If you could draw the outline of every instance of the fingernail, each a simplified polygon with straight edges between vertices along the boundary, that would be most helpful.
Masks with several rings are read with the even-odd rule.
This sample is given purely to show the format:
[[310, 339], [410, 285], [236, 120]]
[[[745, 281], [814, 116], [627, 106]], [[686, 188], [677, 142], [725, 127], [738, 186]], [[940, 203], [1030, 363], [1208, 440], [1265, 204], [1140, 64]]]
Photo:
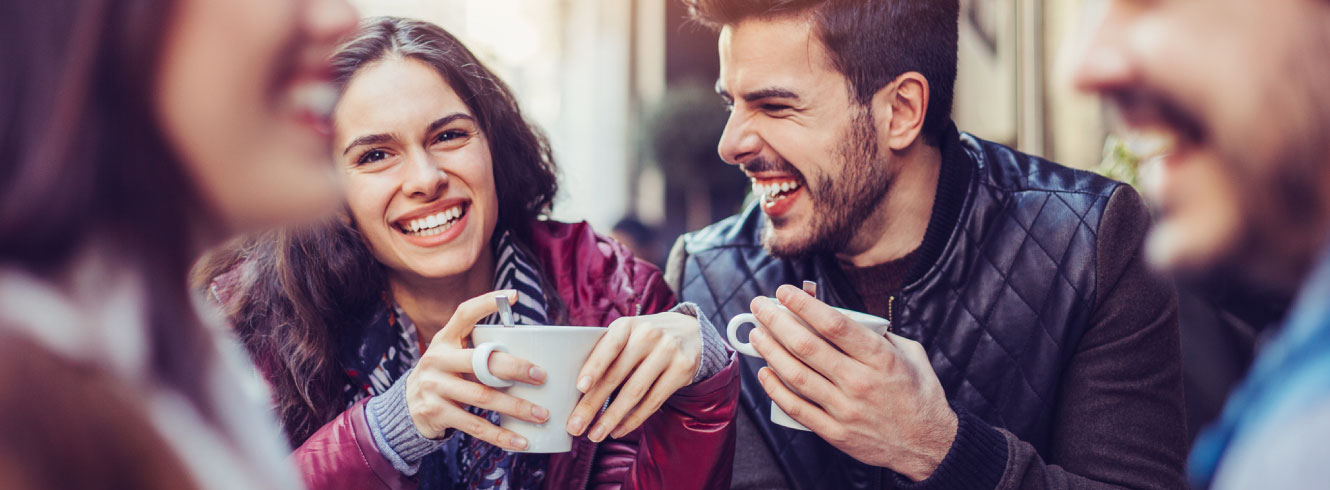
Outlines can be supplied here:
[[526, 439], [520, 436], [513, 436], [511, 439], [512, 446], [518, 449], [527, 449], [528, 443]]
[[549, 411], [543, 407], [536, 405], [531, 410], [533, 416], [542, 422], [546, 420], [549, 415]]
[[580, 392], [585, 393], [589, 390], [591, 384], [591, 380], [590, 376], [583, 376], [578, 380], [577, 384], [577, 388]]
[[509, 298], [511, 302], [515, 301], [519, 293], [516, 289], [509, 289], [504, 291], [504, 294]]
[[755, 328], [749, 332], [749, 343], [755, 344], [764, 341], [765, 333], [759, 329]]
[[595, 442], [601, 442], [604, 438], [607, 429], [603, 423], [597, 425], [592, 431], [589, 436], [590, 439]]
[[613, 432], [610, 437], [613, 438], [618, 439], [622, 438], [625, 434], [625, 433], [624, 429], [620, 428]]
[[537, 366], [532, 366], [529, 370], [529, 375], [531, 379], [537, 382], [543, 382], [546, 377], [546, 372], [541, 368]]
[[584, 428], [584, 423], [581, 416], [575, 415], [568, 420], [566, 428], [570, 435], [579, 435]]

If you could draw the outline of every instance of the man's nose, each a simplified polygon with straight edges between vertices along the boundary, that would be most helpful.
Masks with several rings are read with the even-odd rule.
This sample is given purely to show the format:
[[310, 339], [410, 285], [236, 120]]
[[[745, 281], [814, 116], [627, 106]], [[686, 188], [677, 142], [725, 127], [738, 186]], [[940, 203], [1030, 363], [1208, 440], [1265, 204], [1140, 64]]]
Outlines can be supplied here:
[[738, 110], [732, 110], [718, 145], [718, 154], [725, 162], [735, 165], [741, 165], [751, 160], [761, 153], [762, 138], [752, 129], [750, 120]]
[[1134, 67], [1125, 38], [1127, 23], [1122, 14], [1112, 5], [1116, 2], [1104, 2], [1104, 7], [1089, 20], [1085, 38], [1080, 40], [1074, 59], [1080, 60], [1075, 66], [1072, 78], [1075, 88], [1084, 92], [1101, 94], [1127, 88], [1134, 78]]
[[325, 43], [334, 43], [354, 32], [360, 17], [356, 9], [345, 0], [319, 0], [308, 5], [305, 12], [304, 27], [305, 32], [314, 40]]

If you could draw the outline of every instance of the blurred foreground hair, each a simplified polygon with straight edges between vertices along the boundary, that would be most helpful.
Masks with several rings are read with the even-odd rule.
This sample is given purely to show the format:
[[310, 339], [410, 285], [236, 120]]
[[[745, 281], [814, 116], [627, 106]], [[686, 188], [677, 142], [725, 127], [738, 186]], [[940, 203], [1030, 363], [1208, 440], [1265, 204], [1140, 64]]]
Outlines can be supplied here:
[[[347, 408], [349, 394], [344, 392], [345, 376], [338, 358], [339, 349], [353, 348], [339, 343], [359, 338], [359, 332], [374, 315], [385, 309], [386, 275], [355, 226], [345, 217], [318, 224], [271, 233], [232, 246], [208, 258], [196, 273], [196, 281], [205, 285], [224, 275], [224, 291], [214, 289], [215, 296], [224, 304], [243, 342], [274, 388], [279, 417], [294, 447]], [[382, 17], [365, 20], [354, 37], [338, 49], [332, 60], [339, 83], [344, 87], [362, 68], [382, 60], [397, 57], [418, 60], [434, 68], [472, 111], [490, 144], [499, 206], [499, 230], [509, 230], [520, 246], [529, 243], [529, 224], [548, 211], [558, 188], [555, 161], [544, 134], [523, 118], [511, 90], [457, 39], [434, 24], [408, 19]], [[561, 304], [551, 303], [556, 312]]]
[[207, 215], [181, 163], [164, 139], [154, 112], [154, 79], [172, 6], [167, 0], [44, 0], [40, 1], [5, 1], [0, 6], [0, 144], [0, 266], [18, 269], [65, 287], [80, 279], [77, 260], [93, 251], [116, 260], [115, 266], [139, 274], [145, 285], [151, 370], [164, 384], [187, 395], [205, 416], [214, 416], [201, 377], [212, 350], [194, 309], [186, 280], [192, 258], [198, 251], [191, 225]]

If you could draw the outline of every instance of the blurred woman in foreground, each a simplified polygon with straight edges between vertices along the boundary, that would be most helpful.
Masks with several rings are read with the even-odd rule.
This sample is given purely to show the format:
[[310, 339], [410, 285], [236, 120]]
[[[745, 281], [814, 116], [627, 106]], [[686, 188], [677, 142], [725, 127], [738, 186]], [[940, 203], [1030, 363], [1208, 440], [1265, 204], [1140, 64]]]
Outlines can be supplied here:
[[[279, 410], [307, 483], [313, 488], [644, 488], [728, 488], [738, 379], [734, 363], [717, 333], [690, 304], [677, 307], [659, 271], [585, 225], [539, 219], [548, 211], [557, 187], [554, 160], [542, 134], [524, 119], [510, 90], [456, 39], [433, 24], [403, 19], [372, 19], [333, 58], [344, 91], [336, 112], [335, 154], [346, 177], [347, 214], [320, 226], [267, 236], [212, 267], [225, 273], [214, 282], [213, 293], [226, 305], [249, 350], [276, 389]], [[471, 350], [464, 342], [473, 326], [495, 311], [495, 289], [516, 291], [513, 308], [521, 325], [610, 326], [577, 377], [583, 396], [569, 420], [551, 420], [547, 410], [477, 383], [471, 375]], [[550, 455], [519, 453], [527, 441], [497, 425], [499, 414], [565, 428], [577, 438], [571, 452]], [[500, 377], [535, 385], [546, 381], [539, 367], [505, 353], [490, 358], [490, 369]]]
[[338, 189], [329, 159], [327, 121], [336, 95], [327, 58], [336, 42], [354, 27], [356, 13], [342, 0], [47, 0], [4, 2], [0, 20], [0, 172], [0, 373], [5, 373], [0, 412], [0, 488], [299, 488], [298, 476], [287, 465], [277, 428], [265, 411], [265, 389], [217, 319], [201, 317], [186, 283], [189, 266], [204, 250], [241, 231], [315, 217], [336, 205]]

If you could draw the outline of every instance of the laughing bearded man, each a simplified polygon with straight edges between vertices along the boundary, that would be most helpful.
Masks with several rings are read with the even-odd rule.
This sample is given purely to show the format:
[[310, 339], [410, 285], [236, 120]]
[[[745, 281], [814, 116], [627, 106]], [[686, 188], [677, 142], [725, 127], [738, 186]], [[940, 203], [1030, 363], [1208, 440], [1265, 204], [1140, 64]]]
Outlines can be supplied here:
[[[667, 278], [683, 300], [701, 304], [716, 326], [751, 310], [765, 326], [748, 335], [762, 358], [744, 357], [734, 488], [945, 488], [968, 489], [1180, 488], [1187, 445], [1175, 294], [1170, 283], [1148, 271], [1140, 250], [1150, 217], [1137, 192], [1123, 184], [1062, 166], [959, 132], [949, 118], [956, 67], [958, 1], [948, 0], [686, 0], [694, 19], [718, 30], [721, 73], [716, 89], [732, 110], [719, 146], [720, 156], [749, 175], [758, 201], [740, 214], [681, 238], [671, 254]], [[870, 313], [891, 320], [890, 333], [877, 335], [827, 305]], [[790, 429], [770, 422], [771, 401], [812, 432]], [[806, 279], [820, 284], [816, 298], [793, 286]]]

